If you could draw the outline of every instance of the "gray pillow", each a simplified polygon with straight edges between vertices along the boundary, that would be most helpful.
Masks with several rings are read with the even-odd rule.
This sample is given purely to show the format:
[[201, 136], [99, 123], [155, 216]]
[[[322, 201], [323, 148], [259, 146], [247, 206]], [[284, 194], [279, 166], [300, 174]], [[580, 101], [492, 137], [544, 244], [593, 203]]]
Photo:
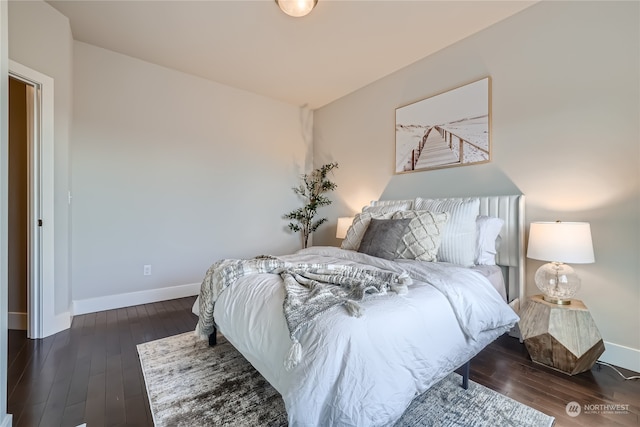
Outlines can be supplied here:
[[369, 224], [358, 249], [359, 252], [385, 259], [395, 259], [398, 245], [411, 219], [371, 219]]

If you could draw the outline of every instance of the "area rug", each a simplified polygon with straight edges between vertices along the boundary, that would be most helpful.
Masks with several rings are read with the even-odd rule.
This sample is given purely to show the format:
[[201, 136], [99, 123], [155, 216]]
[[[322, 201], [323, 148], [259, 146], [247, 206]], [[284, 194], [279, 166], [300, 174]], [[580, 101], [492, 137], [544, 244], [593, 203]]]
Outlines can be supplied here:
[[[192, 332], [137, 345], [155, 426], [287, 426], [287, 419], [283, 401], [277, 392], [224, 338], [219, 337], [216, 347], [209, 347], [207, 341], [198, 340]], [[453, 373], [414, 400], [395, 426], [507, 426], [532, 427], [553, 426], [554, 418], [469, 380], [469, 390], [460, 387], [461, 376]]]

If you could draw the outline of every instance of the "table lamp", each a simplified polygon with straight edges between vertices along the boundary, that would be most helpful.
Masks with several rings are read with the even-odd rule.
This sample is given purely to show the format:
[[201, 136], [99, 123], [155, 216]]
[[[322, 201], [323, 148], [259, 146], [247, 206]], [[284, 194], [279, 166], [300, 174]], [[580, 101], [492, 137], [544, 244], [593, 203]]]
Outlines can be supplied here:
[[340, 239], [344, 239], [346, 236], [348, 230], [352, 223], [353, 223], [354, 217], [339, 217], [337, 223], [336, 238]]
[[548, 302], [564, 305], [570, 304], [570, 300], [576, 293], [580, 286], [580, 280], [573, 268], [564, 263], [591, 263], [595, 262], [591, 235], [590, 224], [586, 222], [557, 222], [533, 222], [530, 226], [527, 254], [528, 258], [551, 262], [541, 266], [536, 272], [534, 278], [536, 285], [544, 295], [543, 299]]

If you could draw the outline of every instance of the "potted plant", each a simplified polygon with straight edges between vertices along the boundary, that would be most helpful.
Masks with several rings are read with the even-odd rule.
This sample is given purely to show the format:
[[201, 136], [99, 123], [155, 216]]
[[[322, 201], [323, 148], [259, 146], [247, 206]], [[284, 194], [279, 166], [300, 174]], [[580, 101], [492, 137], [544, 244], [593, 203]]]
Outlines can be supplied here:
[[319, 226], [326, 222], [327, 218], [314, 219], [317, 213], [317, 209], [322, 206], [330, 205], [332, 202], [324, 193], [335, 190], [338, 186], [326, 177], [334, 168], [338, 168], [338, 163], [334, 162], [324, 165], [314, 170], [309, 174], [305, 174], [301, 176], [302, 182], [298, 187], [294, 187], [293, 191], [304, 199], [305, 205], [285, 215], [284, 218], [294, 221], [288, 224], [289, 229], [295, 232], [301, 232], [303, 244], [303, 248], [307, 248], [310, 235], [317, 230]]

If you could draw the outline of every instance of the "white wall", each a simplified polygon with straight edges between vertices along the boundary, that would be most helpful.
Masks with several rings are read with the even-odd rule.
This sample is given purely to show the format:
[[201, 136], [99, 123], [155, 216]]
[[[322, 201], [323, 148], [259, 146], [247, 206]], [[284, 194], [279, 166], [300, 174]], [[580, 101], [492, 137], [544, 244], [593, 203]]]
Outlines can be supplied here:
[[[74, 110], [71, 155], [72, 187], [72, 275], [75, 313], [99, 308], [101, 304], [118, 304], [118, 299], [101, 297], [138, 292], [154, 295], [150, 291], [200, 282], [209, 266], [219, 258], [250, 257], [265, 253], [281, 254], [300, 248], [299, 237], [288, 232], [282, 215], [300, 204], [291, 189], [305, 169], [306, 156], [310, 154], [310, 134], [304, 137], [301, 110], [296, 107], [148, 63], [80, 42], [74, 42]], [[143, 277], [143, 267], [146, 263], [152, 266], [152, 275]]]
[[[639, 71], [640, 35], [639, 2], [543, 2], [314, 112], [314, 164], [337, 161], [341, 165], [334, 178], [339, 187], [333, 198], [336, 202], [323, 212], [335, 222], [335, 218], [352, 214], [373, 199], [424, 196], [525, 193], [528, 222], [539, 220], [582, 220], [591, 222], [596, 258], [596, 264], [575, 266], [584, 283], [578, 295], [590, 309], [608, 348], [603, 358], [640, 372], [640, 262], [640, 144]], [[488, 164], [406, 174], [394, 175], [394, 125], [396, 108], [486, 76], [492, 77], [492, 127], [493, 161]], [[316, 232], [315, 244], [336, 244], [334, 226]], [[532, 277], [540, 262], [527, 262], [528, 294], [537, 293]]]
[[55, 287], [55, 314], [68, 312], [70, 302], [69, 249], [69, 207], [67, 201], [67, 194], [69, 187], [69, 137], [71, 117], [72, 87], [72, 37], [68, 19], [46, 3], [39, 1], [10, 1], [9, 6], [9, 41], [10, 59], [50, 77], [54, 79], [55, 88], [54, 111], [54, 137], [55, 141], [54, 168], [54, 224], [55, 245], [54, 249]]

